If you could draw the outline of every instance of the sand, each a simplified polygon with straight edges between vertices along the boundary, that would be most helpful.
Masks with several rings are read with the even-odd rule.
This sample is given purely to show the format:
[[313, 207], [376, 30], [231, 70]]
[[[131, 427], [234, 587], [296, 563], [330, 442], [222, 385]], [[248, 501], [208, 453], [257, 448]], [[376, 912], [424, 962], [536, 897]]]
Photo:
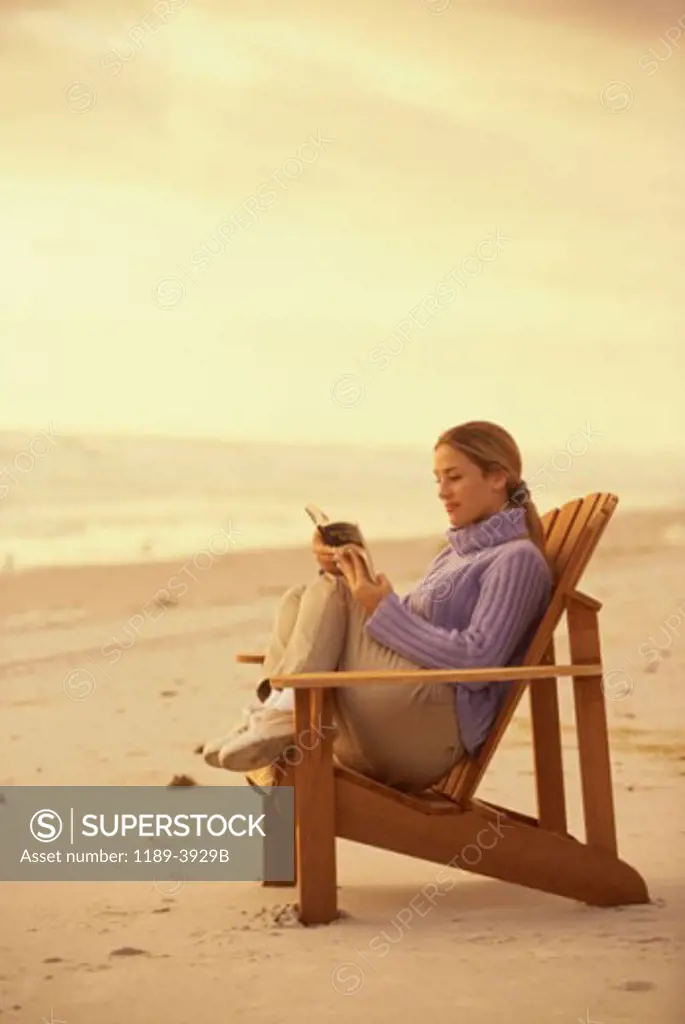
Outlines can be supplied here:
[[[75, 1024], [192, 1024], [200, 1019], [272, 1024], [311, 1019], [392, 1022], [420, 1017], [442, 1022], [581, 1022], [657, 1021], [668, 1024], [685, 1021], [685, 987], [680, 976], [684, 932], [685, 789], [684, 666], [685, 602], [683, 549], [642, 546], [616, 556], [597, 558], [583, 585], [606, 604], [602, 616], [605, 663], [616, 685], [609, 709], [620, 851], [647, 879], [653, 903], [639, 907], [596, 909], [457, 871], [429, 913], [406, 913], [411, 901], [440, 871], [436, 866], [344, 842], [338, 845], [341, 920], [327, 927], [303, 928], [294, 915], [295, 890], [242, 883], [188, 882], [179, 886], [148, 883], [4, 883], [0, 888], [0, 1009], [2, 1020]], [[230, 725], [253, 688], [255, 670], [233, 662], [237, 650], [262, 650], [279, 593], [313, 571], [307, 550], [248, 553], [236, 550], [200, 569], [188, 563], [45, 570], [2, 574], [0, 689], [0, 785], [162, 785], [183, 772], [204, 786], [241, 785], [242, 779], [210, 768], [192, 751], [222, 723]], [[535, 813], [528, 707], [524, 700], [481, 795], [530, 813]], [[374, 544], [377, 564], [401, 591], [417, 577], [435, 550], [435, 540]], [[562, 686], [570, 829], [583, 838], [572, 714], [567, 683]], [[650, 636], [663, 647], [659, 660], [649, 657]]]

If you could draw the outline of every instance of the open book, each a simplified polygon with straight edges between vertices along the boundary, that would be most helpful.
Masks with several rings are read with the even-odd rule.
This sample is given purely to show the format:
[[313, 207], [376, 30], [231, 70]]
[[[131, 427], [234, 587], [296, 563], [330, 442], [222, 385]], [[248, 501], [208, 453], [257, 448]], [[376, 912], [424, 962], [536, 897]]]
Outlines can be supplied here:
[[318, 529], [324, 543], [330, 547], [343, 547], [350, 545], [356, 548], [361, 554], [371, 581], [376, 581], [376, 576], [371, 555], [358, 524], [345, 521], [333, 521], [317, 507], [311, 504], [305, 506], [305, 510]]

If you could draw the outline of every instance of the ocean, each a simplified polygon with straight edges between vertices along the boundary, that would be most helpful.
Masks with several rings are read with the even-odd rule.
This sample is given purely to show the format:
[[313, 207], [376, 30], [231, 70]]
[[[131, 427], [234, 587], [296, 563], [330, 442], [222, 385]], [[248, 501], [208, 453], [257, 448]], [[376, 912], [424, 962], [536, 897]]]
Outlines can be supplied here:
[[[196, 439], [66, 436], [48, 428], [31, 434], [0, 432], [0, 565], [6, 571], [49, 565], [126, 563], [187, 556], [206, 549], [218, 532], [230, 533], [233, 546], [240, 549], [287, 547], [309, 543], [313, 529], [303, 506], [313, 502], [330, 515], [359, 522], [368, 541], [442, 535], [447, 525], [437, 499], [429, 451], [376, 446], [365, 448]], [[658, 543], [685, 545], [685, 494], [679, 460], [588, 455], [574, 461], [530, 456], [526, 476], [541, 513], [570, 498], [596, 490], [612, 490], [621, 497], [621, 511], [671, 511], [660, 519]]]

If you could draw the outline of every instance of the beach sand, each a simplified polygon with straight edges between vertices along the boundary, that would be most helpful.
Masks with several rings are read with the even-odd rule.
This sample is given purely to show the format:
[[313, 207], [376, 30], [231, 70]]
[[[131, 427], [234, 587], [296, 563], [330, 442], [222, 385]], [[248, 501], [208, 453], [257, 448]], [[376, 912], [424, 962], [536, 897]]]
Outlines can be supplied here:
[[[401, 1019], [478, 1022], [588, 1022], [651, 1021], [680, 1024], [685, 1020], [685, 986], [680, 973], [685, 925], [685, 741], [683, 669], [685, 660], [685, 549], [635, 544], [632, 552], [597, 556], [582, 586], [606, 604], [601, 616], [606, 667], [615, 688], [608, 703], [620, 854], [645, 876], [653, 902], [649, 905], [600, 910], [454, 870], [454, 884], [427, 912], [398, 915], [441, 870], [436, 866], [345, 842], [338, 843], [341, 920], [323, 928], [303, 928], [292, 911], [296, 890], [249, 883], [184, 883], [180, 888], [149, 883], [4, 883], [0, 888], [0, 1009], [2, 1020], [75, 1024], [193, 1024], [198, 1020], [244, 1020], [264, 1024], [308, 1019], [392, 1022]], [[242, 778], [209, 768], [194, 751], [196, 745], [233, 720], [252, 691], [257, 671], [234, 661], [236, 651], [262, 650], [280, 592], [314, 571], [309, 551], [232, 552], [200, 570], [189, 563], [55, 569], [2, 574], [0, 693], [0, 785], [163, 785], [182, 772], [206, 786], [241, 785]], [[524, 700], [480, 793], [501, 803], [535, 814], [528, 702]], [[376, 563], [401, 591], [419, 577], [437, 547], [435, 539], [373, 545]], [[569, 683], [561, 688], [571, 830], [583, 838]], [[181, 597], [164, 596], [172, 579], [188, 585]], [[651, 636], [663, 649], [659, 660], [644, 657]], [[126, 647], [113, 665], [115, 641]]]

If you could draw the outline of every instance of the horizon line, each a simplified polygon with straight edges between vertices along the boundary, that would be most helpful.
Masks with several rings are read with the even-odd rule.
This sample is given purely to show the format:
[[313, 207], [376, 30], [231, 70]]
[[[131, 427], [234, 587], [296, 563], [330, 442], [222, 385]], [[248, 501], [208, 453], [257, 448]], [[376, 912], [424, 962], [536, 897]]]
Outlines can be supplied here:
[[[140, 431], [123, 429], [115, 430], [72, 429], [56, 435], [73, 440], [129, 440], [234, 445], [258, 445], [273, 444], [284, 448], [288, 447], [339, 448], [367, 451], [374, 446], [385, 451], [394, 451], [398, 453], [415, 453], [428, 449], [428, 442], [424, 445], [422, 441], [394, 443], [379, 439], [371, 446], [360, 441], [329, 438], [286, 439], [270, 436], [247, 437], [242, 435], [198, 434], [158, 433], [147, 430]], [[643, 461], [648, 458], [666, 458], [673, 459], [682, 457], [684, 449], [656, 448], [649, 452], [641, 452], [628, 448], [617, 448], [601, 453], [608, 457], [629, 457]], [[4, 435], [18, 434], [29, 436], [37, 431], [46, 429], [45, 425], [38, 426], [34, 424], [30, 427], [15, 426], [11, 427], [0, 426], [0, 439]], [[543, 448], [520, 445], [523, 454], [530, 456], [543, 455]], [[48, 419], [48, 426], [53, 422]]]

